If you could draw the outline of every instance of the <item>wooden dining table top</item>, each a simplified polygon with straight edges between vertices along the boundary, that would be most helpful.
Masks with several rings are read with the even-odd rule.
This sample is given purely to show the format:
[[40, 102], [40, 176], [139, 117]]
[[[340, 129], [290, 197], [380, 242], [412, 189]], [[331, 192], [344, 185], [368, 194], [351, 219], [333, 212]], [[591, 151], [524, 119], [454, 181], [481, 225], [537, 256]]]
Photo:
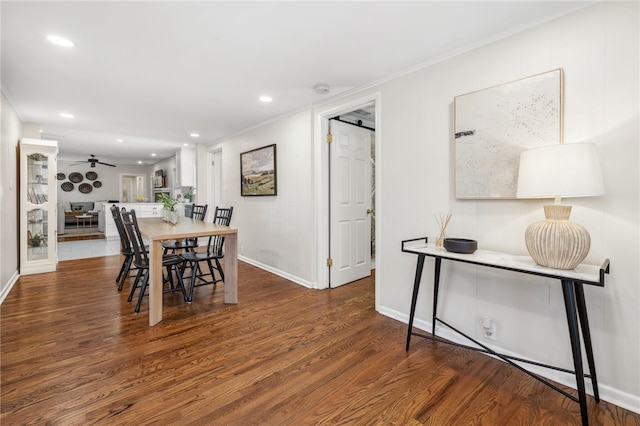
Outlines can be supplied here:
[[236, 234], [237, 229], [204, 221], [198, 221], [188, 218], [181, 217], [176, 225], [165, 221], [160, 218], [137, 218], [140, 231], [142, 235], [152, 240], [169, 240], [187, 238], [193, 238], [201, 236]]

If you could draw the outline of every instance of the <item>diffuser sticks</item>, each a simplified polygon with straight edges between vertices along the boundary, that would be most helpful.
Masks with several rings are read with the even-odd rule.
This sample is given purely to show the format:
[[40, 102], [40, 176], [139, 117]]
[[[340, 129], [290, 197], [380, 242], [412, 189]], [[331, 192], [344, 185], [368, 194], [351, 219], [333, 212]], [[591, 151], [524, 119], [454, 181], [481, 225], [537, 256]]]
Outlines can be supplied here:
[[444, 214], [440, 213], [439, 215], [434, 215], [440, 229], [440, 233], [436, 240], [436, 247], [443, 247], [443, 242], [445, 238], [445, 231], [450, 221], [452, 216], [450, 213]]

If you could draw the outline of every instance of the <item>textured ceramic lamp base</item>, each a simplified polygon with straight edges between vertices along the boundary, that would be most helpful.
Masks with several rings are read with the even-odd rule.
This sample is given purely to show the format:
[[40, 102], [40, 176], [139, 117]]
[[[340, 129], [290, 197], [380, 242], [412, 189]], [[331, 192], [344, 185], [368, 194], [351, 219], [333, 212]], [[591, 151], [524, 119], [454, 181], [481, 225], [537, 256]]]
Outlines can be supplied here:
[[544, 205], [546, 220], [531, 224], [527, 229], [525, 235], [526, 247], [534, 261], [539, 265], [557, 269], [573, 269], [581, 263], [589, 252], [590, 246], [590, 236], [586, 229], [580, 225], [568, 221], [572, 206], [558, 205]]

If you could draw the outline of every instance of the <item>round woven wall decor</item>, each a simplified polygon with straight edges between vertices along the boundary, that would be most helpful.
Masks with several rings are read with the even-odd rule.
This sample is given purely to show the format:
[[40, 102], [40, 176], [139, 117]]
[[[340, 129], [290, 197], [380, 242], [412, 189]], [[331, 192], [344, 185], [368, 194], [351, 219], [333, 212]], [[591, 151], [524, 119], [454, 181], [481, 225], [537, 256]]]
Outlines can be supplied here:
[[58, 172], [56, 176], [57, 180], [63, 180], [67, 177], [66, 176], [65, 174], [60, 172], [59, 174]]
[[61, 189], [66, 192], [68, 192], [72, 191], [75, 187], [75, 186], [73, 183], [69, 182], [65, 182], [61, 184]]
[[74, 172], [70, 174], [69, 175], [69, 180], [74, 183], [78, 183], [82, 181], [84, 179], [82, 174], [78, 172]]
[[78, 188], [81, 193], [86, 194], [90, 193], [91, 192], [93, 188], [91, 184], [86, 183], [82, 183]]
[[97, 179], [98, 175], [96, 172], [90, 171], [86, 173], [85, 176], [87, 179], [93, 181]]
[[101, 181], [96, 180], [96, 181], [93, 182], [93, 187], [98, 188], [100, 188], [102, 185]]

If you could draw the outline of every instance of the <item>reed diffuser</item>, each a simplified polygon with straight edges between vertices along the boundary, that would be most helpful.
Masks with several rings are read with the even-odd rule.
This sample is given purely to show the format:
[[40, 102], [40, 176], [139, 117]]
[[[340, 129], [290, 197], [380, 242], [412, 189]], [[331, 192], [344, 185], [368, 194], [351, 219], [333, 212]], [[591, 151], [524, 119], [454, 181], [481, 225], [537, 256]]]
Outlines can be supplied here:
[[452, 215], [449, 213], [445, 215], [441, 213], [438, 216], [434, 215], [440, 229], [440, 233], [436, 240], [436, 247], [443, 247], [443, 243], [445, 238], [445, 231], [451, 219]]

